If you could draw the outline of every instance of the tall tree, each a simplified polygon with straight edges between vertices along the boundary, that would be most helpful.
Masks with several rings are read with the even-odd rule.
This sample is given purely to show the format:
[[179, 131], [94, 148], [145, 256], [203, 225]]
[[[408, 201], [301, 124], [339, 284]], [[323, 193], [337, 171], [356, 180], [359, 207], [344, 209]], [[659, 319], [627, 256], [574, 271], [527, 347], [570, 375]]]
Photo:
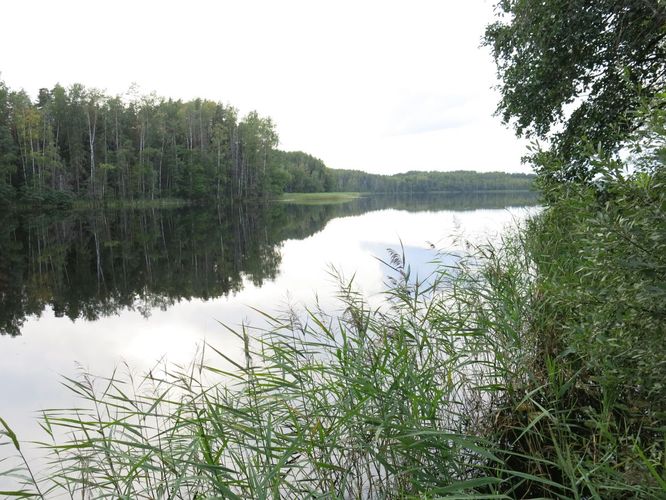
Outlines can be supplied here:
[[95, 151], [96, 147], [97, 129], [99, 110], [101, 104], [104, 96], [101, 92], [95, 89], [90, 89], [84, 92], [85, 113], [87, 124], [88, 143], [89, 153], [89, 163], [90, 175], [89, 180], [91, 196], [94, 198], [96, 197], [96, 186], [97, 180]]
[[13, 199], [14, 191], [11, 183], [13, 174], [15, 170], [16, 154], [16, 147], [11, 132], [11, 112], [10, 93], [4, 82], [0, 81], [0, 202]]

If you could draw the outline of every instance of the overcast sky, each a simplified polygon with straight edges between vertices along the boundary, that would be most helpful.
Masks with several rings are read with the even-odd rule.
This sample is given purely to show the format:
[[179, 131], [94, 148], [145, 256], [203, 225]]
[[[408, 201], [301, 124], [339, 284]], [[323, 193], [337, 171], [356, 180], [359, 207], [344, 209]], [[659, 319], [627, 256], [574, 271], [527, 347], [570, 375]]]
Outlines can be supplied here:
[[282, 150], [302, 150], [322, 159], [329, 167], [358, 169], [379, 173], [393, 173], [410, 170], [500, 170], [514, 172], [530, 171], [519, 162], [525, 146], [492, 115], [497, 101], [495, 69], [487, 49], [479, 47], [484, 27], [492, 17], [494, 0], [326, 1], [307, 0], [165, 1], [138, 0], [105, 2], [90, 0], [11, 0], [3, 3], [0, 25], [0, 76], [11, 89], [23, 88], [34, 97], [40, 87], [78, 83], [106, 90], [110, 94], [124, 93], [134, 81], [143, 92], [184, 99], [200, 97], [231, 104], [244, 113], [254, 109], [276, 121]]

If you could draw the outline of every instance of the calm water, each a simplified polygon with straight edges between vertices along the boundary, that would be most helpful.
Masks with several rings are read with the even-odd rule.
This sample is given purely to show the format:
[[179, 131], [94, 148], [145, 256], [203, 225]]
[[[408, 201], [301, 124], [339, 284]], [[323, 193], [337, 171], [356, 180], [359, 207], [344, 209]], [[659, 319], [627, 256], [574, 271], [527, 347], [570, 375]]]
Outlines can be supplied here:
[[[0, 410], [1, 415], [23, 439], [42, 438], [34, 418], [35, 409], [72, 406], [76, 401], [60, 386], [61, 375], [73, 376], [82, 368], [104, 376], [125, 361], [137, 373], [145, 372], [161, 358], [178, 363], [189, 363], [203, 339], [234, 356], [240, 347], [219, 322], [235, 326], [244, 322], [260, 326], [261, 318], [252, 308], [274, 312], [313, 303], [317, 294], [321, 306], [333, 312], [336, 280], [331, 277], [332, 266], [355, 284], [371, 302], [381, 302], [387, 271], [379, 260], [387, 257], [386, 248], [400, 249], [400, 240], [414, 273], [427, 274], [436, 250], [459, 250], [459, 236], [475, 242], [495, 237], [503, 228], [525, 217], [536, 200], [531, 196], [488, 195], [467, 197], [442, 195], [411, 197], [371, 197], [340, 205], [309, 206], [275, 204], [258, 207], [238, 206], [221, 210], [201, 208], [0, 215]], [[2, 446], [0, 457], [9, 450]]]

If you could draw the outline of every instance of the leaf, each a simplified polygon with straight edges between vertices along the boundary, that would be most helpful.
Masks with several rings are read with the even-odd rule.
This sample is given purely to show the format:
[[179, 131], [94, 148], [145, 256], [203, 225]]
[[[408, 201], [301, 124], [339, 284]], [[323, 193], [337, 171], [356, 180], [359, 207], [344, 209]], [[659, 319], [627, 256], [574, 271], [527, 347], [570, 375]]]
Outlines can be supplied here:
[[39, 496], [38, 494], [29, 492], [24, 490], [19, 490], [17, 491], [0, 491], [0, 496], [5, 497], [30, 498]]
[[0, 417], [0, 423], [5, 429], [7, 436], [10, 438], [14, 445], [17, 451], [20, 451], [20, 446], [16, 435], [9, 426], [6, 422], [5, 420]]

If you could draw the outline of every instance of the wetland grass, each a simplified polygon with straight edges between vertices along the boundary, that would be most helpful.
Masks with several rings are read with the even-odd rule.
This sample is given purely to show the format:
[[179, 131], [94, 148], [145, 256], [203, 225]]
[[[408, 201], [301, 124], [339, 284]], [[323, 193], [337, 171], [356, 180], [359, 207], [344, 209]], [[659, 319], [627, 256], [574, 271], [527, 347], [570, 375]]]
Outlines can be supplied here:
[[285, 193], [278, 198], [277, 201], [282, 203], [306, 205], [315, 205], [338, 204], [350, 202], [362, 196], [362, 193], [352, 192], [322, 192], [318, 193]]

